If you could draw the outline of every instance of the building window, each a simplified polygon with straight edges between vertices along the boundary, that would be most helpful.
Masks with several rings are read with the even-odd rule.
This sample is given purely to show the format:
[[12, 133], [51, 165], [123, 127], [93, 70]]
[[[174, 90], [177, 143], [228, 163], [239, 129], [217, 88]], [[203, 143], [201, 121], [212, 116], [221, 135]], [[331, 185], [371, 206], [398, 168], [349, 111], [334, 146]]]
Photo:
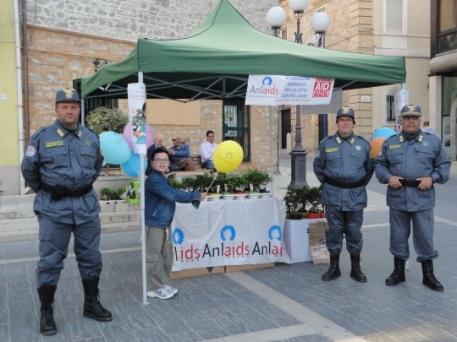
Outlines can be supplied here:
[[245, 106], [244, 100], [227, 99], [223, 101], [223, 140], [235, 140], [242, 146], [244, 154], [244, 162], [250, 162], [250, 110], [249, 106]]
[[439, 23], [439, 33], [444, 32], [453, 29], [457, 27], [456, 6], [455, 0], [439, 0], [439, 14], [440, 18]]
[[386, 24], [385, 30], [387, 33], [398, 34], [403, 33], [403, 0], [385, 0], [385, 26]]
[[393, 95], [387, 95], [386, 98], [386, 117], [388, 122], [390, 122], [395, 121], [396, 117], [395, 112], [395, 96]]
[[443, 52], [457, 49], [457, 0], [439, 0], [438, 3], [437, 38], [438, 42], [437, 51], [439, 53]]
[[282, 29], [280, 33], [281, 39], [287, 40], [287, 28], [283, 28], [285, 29]]

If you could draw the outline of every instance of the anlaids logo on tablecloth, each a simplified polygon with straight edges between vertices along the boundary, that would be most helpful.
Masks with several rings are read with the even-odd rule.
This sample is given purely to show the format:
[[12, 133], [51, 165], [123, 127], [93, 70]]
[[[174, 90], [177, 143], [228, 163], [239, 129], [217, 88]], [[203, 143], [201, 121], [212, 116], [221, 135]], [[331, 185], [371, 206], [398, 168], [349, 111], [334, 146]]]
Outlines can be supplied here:
[[281, 234], [281, 230], [280, 226], [276, 225], [272, 225], [274, 226], [271, 226], [268, 232], [269, 240], [274, 240], [281, 241], [282, 237]]
[[245, 258], [251, 256], [271, 256], [275, 257], [284, 256], [285, 252], [282, 241], [281, 229], [279, 225], [273, 225], [264, 231], [268, 238], [262, 241], [254, 240], [248, 241], [242, 240], [238, 240], [237, 231], [233, 225], [224, 225], [219, 231], [219, 237], [220, 241], [209, 242], [204, 244], [194, 240], [190, 242], [185, 241], [185, 237], [183, 232], [179, 227], [173, 230], [173, 236], [175, 260], [178, 262], [194, 262], [203, 259], [212, 259], [221, 258], [226, 259]]

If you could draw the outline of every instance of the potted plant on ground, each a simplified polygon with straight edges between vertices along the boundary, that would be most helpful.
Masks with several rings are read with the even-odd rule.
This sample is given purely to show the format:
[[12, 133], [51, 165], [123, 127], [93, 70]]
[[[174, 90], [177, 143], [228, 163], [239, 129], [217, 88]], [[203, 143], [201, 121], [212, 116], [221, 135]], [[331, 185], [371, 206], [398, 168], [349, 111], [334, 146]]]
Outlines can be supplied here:
[[312, 260], [309, 249], [309, 224], [321, 220], [324, 215], [323, 205], [321, 201], [320, 192], [320, 188], [306, 188], [290, 189], [288, 190], [284, 199], [287, 208], [286, 215], [286, 221], [284, 233], [284, 241], [289, 257], [291, 263], [311, 261]]

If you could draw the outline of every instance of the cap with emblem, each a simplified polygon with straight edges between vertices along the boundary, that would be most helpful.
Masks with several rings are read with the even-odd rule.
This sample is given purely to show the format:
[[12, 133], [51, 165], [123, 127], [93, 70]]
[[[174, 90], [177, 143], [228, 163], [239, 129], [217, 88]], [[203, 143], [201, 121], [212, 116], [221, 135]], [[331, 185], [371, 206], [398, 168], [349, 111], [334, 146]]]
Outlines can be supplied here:
[[78, 94], [76, 90], [74, 89], [71, 88], [67, 89], [61, 89], [56, 92], [56, 98], [55, 102], [57, 103], [66, 102], [80, 102], [80, 99]]
[[345, 106], [338, 109], [336, 118], [337, 120], [341, 117], [348, 117], [352, 118], [355, 123], [355, 116], [354, 111], [351, 107], [347, 106]]
[[420, 106], [414, 105], [406, 105], [402, 107], [400, 114], [401, 117], [408, 116], [415, 116], [419, 117], [422, 116]]

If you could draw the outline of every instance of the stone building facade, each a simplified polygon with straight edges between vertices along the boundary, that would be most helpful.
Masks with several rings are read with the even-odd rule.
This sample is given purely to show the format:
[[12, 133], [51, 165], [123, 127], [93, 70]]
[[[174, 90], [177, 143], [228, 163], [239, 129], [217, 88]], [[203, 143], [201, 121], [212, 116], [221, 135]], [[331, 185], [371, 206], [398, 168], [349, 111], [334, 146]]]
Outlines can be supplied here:
[[[409, 92], [409, 102], [421, 105], [427, 119], [429, 106], [428, 83], [428, 77], [429, 69], [428, 64], [430, 53], [428, 46], [430, 37], [429, 17], [430, 7], [429, 1], [425, 0], [409, 1], [405, 0], [310, 0], [307, 8], [302, 19], [303, 40], [305, 44], [313, 41], [314, 34], [311, 29], [310, 24], [312, 15], [318, 11], [324, 11], [329, 15], [330, 21], [325, 40], [325, 48], [374, 55], [397, 56], [404, 56], [407, 75], [405, 85]], [[392, 111], [394, 116], [398, 109], [398, 94], [401, 84], [347, 91], [342, 92], [344, 105], [349, 105], [353, 107], [356, 113], [356, 132], [368, 138], [372, 135], [373, 130], [381, 126], [389, 126], [394, 127], [395, 121], [388, 117]], [[317, 120], [316, 115], [302, 116], [302, 127], [307, 127], [303, 133], [305, 145], [308, 149], [317, 148]], [[283, 33], [290, 40], [294, 40], [294, 33], [296, 29], [296, 23], [293, 12], [288, 8], [288, 0], [280, 0], [281, 6], [286, 9], [288, 16], [288, 21]], [[335, 113], [329, 115], [329, 134], [335, 131]], [[292, 125], [295, 125], [294, 115], [292, 115]]]
[[[155, 39], [180, 38], [188, 35], [199, 25], [219, 0], [134, 0], [130, 1], [112, 0], [25, 0], [26, 8], [26, 53], [27, 67], [25, 88], [28, 102], [24, 108], [27, 131], [26, 137], [43, 125], [50, 124], [54, 119], [53, 97], [56, 89], [71, 86], [73, 79], [93, 73], [95, 59], [104, 59], [110, 62], [122, 60], [132, 49], [138, 37], [146, 37]], [[317, 11], [323, 10], [328, 13], [331, 21], [326, 37], [326, 48], [371, 54], [406, 56], [407, 76], [406, 84], [410, 91], [410, 101], [428, 108], [428, 85], [427, 81], [429, 48], [427, 51], [429, 35], [428, 14], [429, 6], [427, 0], [410, 1], [406, 0], [310, 0], [302, 22], [305, 44], [313, 38], [310, 26], [310, 18]], [[251, 161], [258, 167], [266, 169], [277, 162], [276, 158], [279, 147], [285, 147], [282, 137], [286, 131], [277, 110], [253, 106], [250, 110], [250, 147]], [[344, 104], [353, 106], [356, 112], [356, 132], [368, 138], [375, 127], [394, 124], [386, 118], [386, 98], [398, 91], [399, 85], [344, 91]], [[163, 122], [152, 117], [150, 121], [155, 132], [163, 131], [168, 146], [173, 135], [188, 137], [193, 155], [198, 153], [198, 147], [207, 129], [213, 129], [220, 141], [222, 134], [222, 101], [201, 101], [199, 115], [193, 123], [184, 123], [180, 120]], [[283, 33], [284, 38], [294, 41], [295, 19], [289, 8], [287, 0], [230, 0], [233, 5], [256, 28], [267, 33], [271, 32], [264, 18], [269, 8], [280, 5], [288, 11], [288, 21]], [[308, 152], [314, 150], [318, 144], [318, 124], [317, 115], [302, 115], [302, 129], [303, 145]], [[387, 3], [401, 6], [401, 30], [397, 32], [389, 29]], [[288, 147], [293, 146], [295, 121], [294, 108], [290, 108], [290, 121], [285, 123], [291, 130]], [[335, 131], [335, 113], [328, 113], [329, 134]]]
[[[92, 74], [94, 70], [94, 60], [98, 58], [111, 62], [123, 60], [132, 49], [138, 37], [146, 37], [156, 39], [182, 38], [188, 35], [199, 25], [218, 2], [217, 0], [199, 0], [185, 1], [181, 0], [131, 1], [63, 1], [27, 0], [28, 39], [28, 77], [30, 134], [43, 125], [50, 124], [54, 119], [54, 110], [53, 97], [57, 88], [71, 86], [73, 79]], [[165, 145], [170, 147], [172, 136], [186, 137], [190, 145], [192, 154], [198, 154], [199, 145], [204, 138], [206, 130], [211, 129], [216, 132], [216, 141], [220, 141], [222, 134], [222, 101], [199, 101], [200, 113], [197, 124], [184, 123], [178, 118], [174, 121], [161, 122], [153, 117], [148, 118], [154, 132], [161, 131], [165, 136]], [[269, 137], [269, 109], [261, 107], [252, 107], [250, 111], [250, 165], [267, 170], [274, 161], [269, 157], [277, 158], [276, 143], [271, 152]], [[269, 28], [264, 18], [269, 8], [277, 4], [276, 0], [263, 0], [249, 1], [231, 0], [232, 5], [257, 29], [268, 32]], [[274, 140], [277, 133], [274, 125], [271, 136]], [[120, 101], [120, 107], [126, 109], [126, 105]], [[277, 121], [276, 111], [271, 119]]]

